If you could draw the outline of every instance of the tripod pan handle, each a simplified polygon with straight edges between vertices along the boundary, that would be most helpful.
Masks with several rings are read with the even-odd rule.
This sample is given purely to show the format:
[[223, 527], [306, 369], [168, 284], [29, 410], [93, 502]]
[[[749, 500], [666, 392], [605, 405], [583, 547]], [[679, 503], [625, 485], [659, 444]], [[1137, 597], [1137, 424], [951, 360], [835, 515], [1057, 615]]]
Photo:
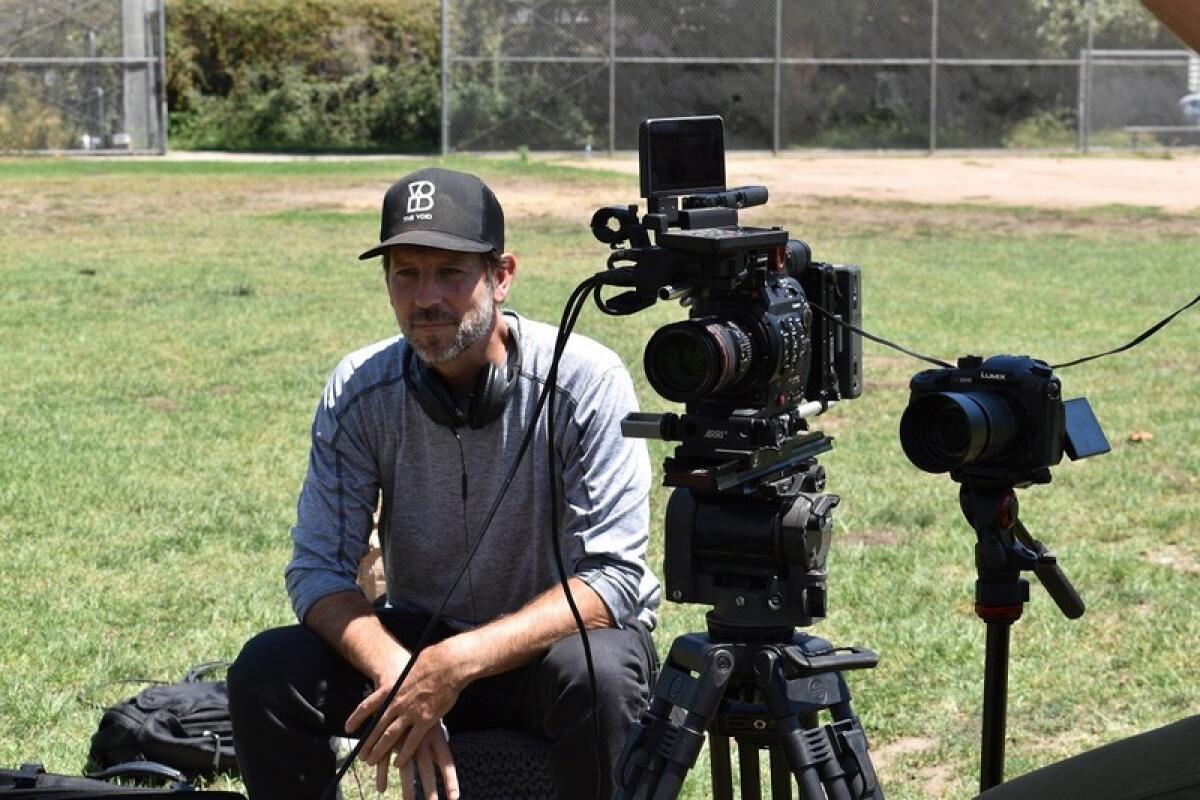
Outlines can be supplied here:
[[1034, 572], [1067, 619], [1076, 619], [1082, 616], [1086, 609], [1084, 602], [1068, 578], [1058, 565], [1055, 556], [1047, 551], [1040, 554], [1039, 558], [1034, 568]]

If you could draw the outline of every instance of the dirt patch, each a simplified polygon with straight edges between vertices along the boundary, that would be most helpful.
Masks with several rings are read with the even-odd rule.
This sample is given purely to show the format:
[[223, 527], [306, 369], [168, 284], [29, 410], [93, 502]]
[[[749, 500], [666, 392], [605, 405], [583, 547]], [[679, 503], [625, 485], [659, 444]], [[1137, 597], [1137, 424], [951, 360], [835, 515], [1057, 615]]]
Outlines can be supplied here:
[[[977, 204], [1066, 209], [1078, 209], [1109, 205], [1156, 207], [1172, 213], [1200, 213], [1200, 156], [1191, 154], [1163, 158], [1087, 156], [898, 156], [785, 154], [780, 156], [731, 154], [728, 161], [728, 185], [768, 184], [774, 203], [786, 203], [813, 197], [852, 197], [877, 201], [897, 201], [926, 204]], [[635, 157], [619, 156], [570, 163], [637, 174], [637, 162]]]
[[150, 396], [141, 399], [143, 404], [152, 409], [166, 413], [171, 413], [176, 411], [180, 408], [177, 403], [169, 398], [162, 396]]
[[[871, 749], [871, 758], [883, 784], [887, 784], [889, 776], [895, 773], [907, 759], [916, 756], [921, 756], [934, 750], [937, 743], [932, 739], [924, 737], [904, 737]], [[923, 787], [924, 797], [937, 798], [945, 797], [953, 780], [954, 769], [948, 764], [927, 764], [914, 770]]]
[[871, 749], [871, 758], [879, 772], [884, 773], [890, 771], [897, 761], [906, 756], [931, 751], [937, 744], [932, 738], [910, 736], [901, 738]]
[[1194, 575], [1200, 575], [1200, 558], [1180, 547], [1172, 545], [1168, 545], [1146, 553], [1146, 559], [1152, 563], [1168, 567], [1182, 573]]
[[[615, 194], [608, 198], [598, 193], [596, 187], [583, 184], [549, 183], [523, 178], [502, 178], [488, 182], [502, 203], [507, 220], [522, 219], [542, 219], [577, 224], [588, 221], [598, 206], [617, 204], [623, 199]], [[254, 208], [266, 211], [302, 209], [341, 211], [349, 213], [378, 212], [386, 185], [364, 186], [276, 191], [259, 195], [254, 201]]]
[[947, 797], [953, 781], [953, 768], [948, 765], [931, 765], [920, 769], [918, 773], [922, 779], [924, 795], [931, 798], [940, 798]]
[[867, 547], [890, 546], [898, 544], [902, 539], [896, 532], [888, 530], [872, 530], [868, 531], [856, 531], [843, 534], [839, 537], [840, 542], [859, 545]]
[[[1047, 190], [1016, 194], [984, 194], [959, 191], [980, 162], [951, 162], [938, 159], [889, 159], [877, 158], [813, 160], [785, 156], [777, 159], [768, 171], [753, 159], [747, 168], [736, 155], [730, 164], [730, 184], [757, 183], [768, 185], [772, 198], [769, 209], [746, 212], [746, 223], [799, 219], [807, 229], [832, 229], [846, 235], [883, 231], [910, 237], [987, 234], [1026, 237], [1052, 234], [1073, 236], [1118, 235], [1130, 239], [1166, 235], [1195, 235], [1200, 228], [1200, 168], [1196, 171], [1190, 205], [1169, 187], [1160, 203], [1144, 190], [1125, 198], [1112, 187], [1094, 194], [1090, 203], [1072, 202], [1077, 198], [1050, 191], [1061, 183], [1077, 187], [1103, 175], [1112, 160], [1063, 159], [1055, 171], [1041, 173]], [[599, 206], [637, 203], [636, 164], [599, 159], [581, 165], [624, 170], [632, 176], [625, 195], [608, 182], [545, 182], [516, 176], [491, 180], [509, 221], [541, 221], [583, 226]], [[250, 200], [248, 208], [267, 212], [298, 209], [377, 213], [384, 186], [365, 185], [352, 187], [297, 187], [261, 193]], [[995, 176], [1016, 164], [1018, 183], [1029, 169], [1023, 159], [995, 159], [984, 174]], [[915, 166], [937, 166], [916, 191], [905, 193], [901, 186]], [[823, 183], [806, 172], [819, 163], [822, 175], [845, 169], [856, 181], [833, 180]], [[1173, 166], [1177, 163], [1130, 159], [1132, 166]], [[1183, 162], [1185, 176], [1190, 165], [1200, 167], [1200, 158]], [[931, 191], [935, 181], [945, 181], [945, 191]], [[859, 173], [871, 169], [875, 184]]]
[[[892, 235], [917, 237], [961, 234], [1119, 236], [1129, 240], [1164, 235], [1196, 236], [1200, 229], [1200, 155], [1177, 155], [1170, 158], [994, 156], [753, 155], [731, 154], [728, 167], [730, 185], [762, 183], [771, 189], [770, 208], [745, 213], [746, 224], [788, 224], [793, 228], [833, 230], [846, 235], [885, 231]], [[292, 177], [268, 180], [223, 176], [187, 182], [155, 178], [137, 181], [138, 194], [123, 192], [102, 176], [40, 182], [0, 188], [0, 218], [49, 224], [116, 218], [165, 220], [185, 213], [270, 213], [298, 210], [377, 214], [386, 180], [341, 181], [325, 176], [318, 178]], [[635, 156], [581, 160], [545, 157], [554, 163], [629, 174], [627, 187], [614, 186], [610, 177], [547, 182], [533, 177], [503, 175], [490, 181], [511, 221], [536, 221], [585, 226], [597, 207], [638, 202]]]

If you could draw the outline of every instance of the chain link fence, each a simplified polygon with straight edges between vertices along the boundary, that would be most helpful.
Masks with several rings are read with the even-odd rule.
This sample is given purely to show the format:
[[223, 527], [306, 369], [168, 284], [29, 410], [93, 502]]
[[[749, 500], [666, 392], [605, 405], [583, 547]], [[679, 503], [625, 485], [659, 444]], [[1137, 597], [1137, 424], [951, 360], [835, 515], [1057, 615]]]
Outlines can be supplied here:
[[166, 152], [166, 134], [163, 0], [0, 0], [0, 152]]
[[841, 148], [845, 149], [1068, 148], [1200, 145], [1200, 59], [1133, 0], [636, 0], [442, 0], [442, 152], [509, 150], [623, 150], [636, 148], [638, 123], [642, 118], [698, 114], [722, 114], [730, 149]]

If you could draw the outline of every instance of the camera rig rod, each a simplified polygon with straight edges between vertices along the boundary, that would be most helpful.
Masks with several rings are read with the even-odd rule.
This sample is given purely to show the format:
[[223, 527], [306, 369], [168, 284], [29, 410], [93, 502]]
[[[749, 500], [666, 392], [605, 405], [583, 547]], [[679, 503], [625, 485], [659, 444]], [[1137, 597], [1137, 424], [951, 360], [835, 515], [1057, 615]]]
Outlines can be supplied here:
[[960, 494], [961, 509], [976, 533], [976, 614], [987, 626], [981, 747], [980, 792], [1003, 782], [1010, 631], [1010, 626], [1021, 617], [1025, 603], [1029, 601], [1029, 583], [1020, 576], [1023, 571], [1033, 571], [1066, 617], [1076, 619], [1085, 612], [1085, 604], [1058, 565], [1056, 557], [1039, 541], [1031, 537], [1018, 517], [1019, 506], [1012, 483], [963, 482]]

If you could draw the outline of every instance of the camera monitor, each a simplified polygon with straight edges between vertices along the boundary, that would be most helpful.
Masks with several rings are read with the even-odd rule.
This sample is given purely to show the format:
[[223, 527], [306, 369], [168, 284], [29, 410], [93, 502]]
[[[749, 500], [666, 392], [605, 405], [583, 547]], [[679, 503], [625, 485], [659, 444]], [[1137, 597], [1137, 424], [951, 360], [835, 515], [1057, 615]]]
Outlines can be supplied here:
[[718, 192], [726, 190], [723, 123], [720, 116], [649, 119], [644, 121], [639, 126], [639, 143], [641, 194], [646, 199]]

